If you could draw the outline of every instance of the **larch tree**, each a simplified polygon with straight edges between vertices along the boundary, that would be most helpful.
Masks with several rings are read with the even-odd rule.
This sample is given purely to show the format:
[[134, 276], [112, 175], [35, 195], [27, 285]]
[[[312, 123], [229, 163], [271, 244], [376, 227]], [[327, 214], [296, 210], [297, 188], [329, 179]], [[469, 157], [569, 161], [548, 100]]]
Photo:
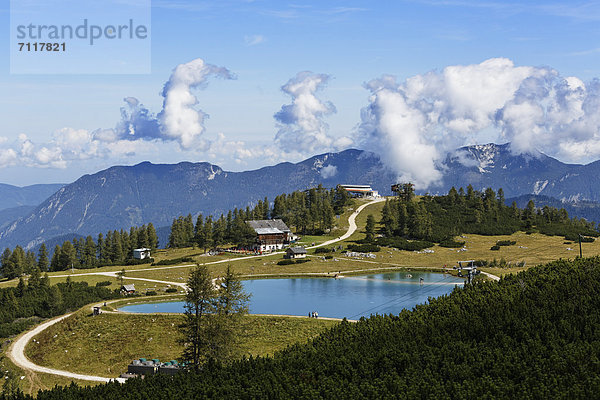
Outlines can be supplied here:
[[212, 322], [211, 318], [215, 312], [216, 292], [210, 275], [206, 266], [198, 266], [192, 270], [188, 278], [184, 309], [184, 321], [179, 326], [182, 336], [180, 342], [184, 347], [182, 358], [189, 363], [197, 371], [202, 362], [205, 361], [209, 353], [212, 334]]
[[213, 353], [215, 358], [223, 362], [230, 361], [235, 357], [236, 353], [242, 316], [248, 313], [249, 309], [248, 304], [251, 296], [245, 292], [238, 275], [234, 273], [233, 269], [228, 264], [225, 276], [219, 281], [219, 285], [217, 290], [216, 317], [216, 340], [213, 346]]
[[369, 243], [373, 242], [375, 238], [375, 219], [373, 215], [369, 214], [367, 217], [365, 230], [366, 236], [365, 241]]

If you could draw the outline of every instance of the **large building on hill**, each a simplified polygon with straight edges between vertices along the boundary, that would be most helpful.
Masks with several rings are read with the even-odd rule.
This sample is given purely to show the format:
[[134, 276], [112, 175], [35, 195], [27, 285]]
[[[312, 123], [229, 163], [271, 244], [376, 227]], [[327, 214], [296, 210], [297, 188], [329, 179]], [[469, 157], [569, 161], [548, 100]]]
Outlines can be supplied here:
[[248, 225], [253, 228], [257, 235], [255, 249], [261, 252], [265, 252], [279, 250], [283, 248], [284, 244], [289, 244], [292, 239], [292, 232], [281, 219], [273, 219], [269, 220], [255, 220], [247, 221]]
[[350, 194], [355, 197], [379, 197], [378, 191], [372, 189], [370, 185], [355, 185], [343, 184], [339, 185], [344, 189]]

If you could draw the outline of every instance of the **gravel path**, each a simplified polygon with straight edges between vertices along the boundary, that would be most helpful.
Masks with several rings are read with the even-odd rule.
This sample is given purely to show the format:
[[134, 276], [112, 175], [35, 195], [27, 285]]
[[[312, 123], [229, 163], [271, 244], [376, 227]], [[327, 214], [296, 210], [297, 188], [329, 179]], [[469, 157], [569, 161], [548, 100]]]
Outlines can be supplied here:
[[102, 382], [109, 382], [115, 380], [123, 383], [125, 380], [121, 378], [110, 378], [88, 375], [79, 374], [36, 365], [27, 358], [24, 352], [26, 346], [32, 338], [51, 326], [67, 318], [73, 314], [71, 313], [52, 319], [41, 324], [19, 337], [10, 347], [8, 353], [9, 358], [19, 367], [28, 370], [36, 372], [58, 375], [70, 378], [82, 380]]
[[[8, 351], [8, 356], [17, 366], [26, 370], [57, 375], [75, 379], [102, 382], [107, 382], [115, 380], [119, 382], [124, 382], [123, 378], [110, 378], [88, 375], [79, 374], [36, 365], [27, 358], [24, 352], [27, 345], [32, 338], [51, 326], [73, 315], [70, 313], [42, 323], [33, 329], [20, 336], [13, 342]], [[346, 233], [340, 237], [309, 248], [314, 248], [329, 245], [345, 239], [351, 236], [357, 230], [356, 217], [366, 206], [386, 200], [381, 198], [362, 205], [349, 217], [349, 227]], [[58, 275], [54, 277], [60, 277], [90, 275], [98, 275], [110, 277], [116, 277], [117, 271], [112, 272], [95, 272], [67, 275]], [[170, 284], [185, 288], [185, 283], [181, 283], [149, 279], [145, 278], [135, 278], [127, 276], [126, 279], [133, 279], [166, 284]], [[206, 264], [215, 264], [235, 261], [264, 256], [262, 255], [228, 259], [205, 263]], [[187, 267], [195, 266], [195, 264], [172, 266], [157, 269], [163, 269]], [[125, 272], [141, 271], [147, 269], [138, 269]], [[283, 254], [283, 251], [269, 254]], [[149, 268], [146, 270], [153, 270], [155, 269]]]

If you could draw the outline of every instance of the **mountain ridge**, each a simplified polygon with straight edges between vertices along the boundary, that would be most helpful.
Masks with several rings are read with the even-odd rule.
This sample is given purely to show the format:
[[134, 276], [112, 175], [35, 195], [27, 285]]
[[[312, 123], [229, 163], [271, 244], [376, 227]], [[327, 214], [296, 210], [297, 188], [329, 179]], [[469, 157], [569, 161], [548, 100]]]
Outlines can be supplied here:
[[[85, 236], [152, 222], [157, 228], [170, 225], [177, 216], [190, 214], [219, 215], [231, 209], [252, 206], [265, 197], [272, 201], [276, 195], [309, 188], [322, 184], [326, 187], [334, 187], [338, 184], [369, 184], [382, 194], [391, 194], [390, 188], [397, 176], [384, 166], [378, 156], [373, 153], [355, 149], [349, 149], [336, 153], [324, 153], [296, 163], [286, 162], [249, 171], [233, 172], [207, 162], [182, 162], [175, 164], [153, 164], [147, 161], [131, 166], [114, 166], [94, 174], [87, 174], [60, 189], [30, 212], [0, 229], [0, 247], [20, 245], [30, 248], [53, 237], [71, 233]], [[443, 181], [427, 189], [431, 194], [446, 193], [452, 186], [465, 188], [471, 183], [476, 190], [502, 187], [507, 198], [531, 194], [556, 198], [564, 202], [600, 201], [600, 161], [584, 165], [563, 163], [542, 153], [516, 155], [511, 153], [509, 144], [488, 144], [463, 147], [445, 157]]]
[[[271, 200], [278, 194], [306, 189], [321, 183], [329, 187], [335, 186], [339, 180], [350, 181], [360, 180], [382, 190], [393, 183], [393, 175], [388, 173], [388, 179], [381, 179], [382, 164], [375, 155], [360, 150], [351, 149], [338, 153], [325, 153], [297, 163], [283, 163], [250, 171], [236, 172], [225, 171], [218, 166], [205, 162], [183, 162], [175, 164], [155, 164], [144, 162], [131, 166], [114, 166], [94, 174], [87, 174], [59, 190], [39, 205], [36, 209], [15, 221], [8, 227], [0, 231], [0, 247], [20, 245], [30, 248], [53, 237], [71, 233], [86, 235], [117, 229], [127, 229], [131, 226], [152, 222], [156, 227], [170, 225], [173, 218], [190, 213], [216, 214], [225, 213], [231, 209], [251, 206], [266, 196]], [[330, 164], [335, 172], [323, 177], [321, 171]], [[336, 170], [333, 164], [345, 166]]]
[[63, 184], [39, 184], [29, 185], [21, 187], [4, 183], [0, 183], [0, 210], [26, 206], [36, 206], [65, 185]]

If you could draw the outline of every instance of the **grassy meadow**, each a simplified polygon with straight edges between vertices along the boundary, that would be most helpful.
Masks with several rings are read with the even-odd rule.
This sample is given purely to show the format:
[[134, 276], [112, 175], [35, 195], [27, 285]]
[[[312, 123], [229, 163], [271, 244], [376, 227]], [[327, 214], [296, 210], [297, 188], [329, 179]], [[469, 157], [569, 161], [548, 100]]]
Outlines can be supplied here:
[[[165, 314], [146, 315], [105, 313], [93, 316], [85, 309], [49, 328], [35, 337], [36, 342], [31, 341], [26, 348], [26, 356], [37, 364], [58, 369], [109, 377], [115, 377], [127, 370], [127, 365], [134, 359], [142, 357], [149, 359], [157, 358], [163, 361], [180, 358], [182, 347], [177, 341], [179, 334], [177, 326], [183, 319], [183, 315]], [[285, 317], [255, 316], [244, 316], [239, 336], [239, 355], [267, 356], [290, 345], [308, 340], [339, 322], [320, 319]]]

